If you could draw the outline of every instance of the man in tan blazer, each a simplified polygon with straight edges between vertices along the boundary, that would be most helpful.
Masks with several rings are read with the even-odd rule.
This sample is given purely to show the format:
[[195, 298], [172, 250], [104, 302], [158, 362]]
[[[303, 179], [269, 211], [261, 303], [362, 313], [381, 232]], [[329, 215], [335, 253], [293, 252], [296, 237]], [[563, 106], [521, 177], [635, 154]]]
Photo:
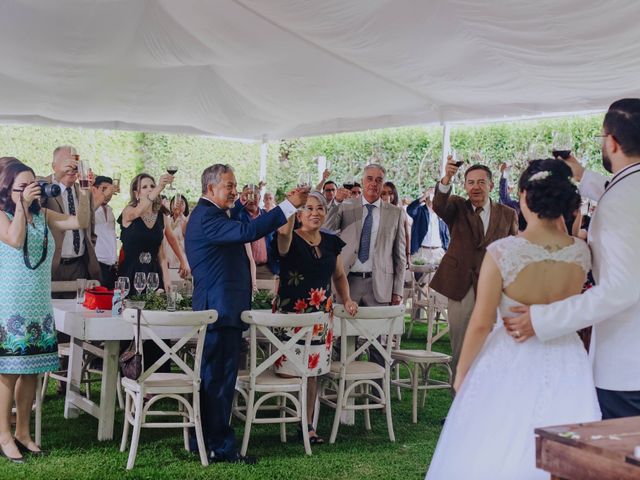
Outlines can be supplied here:
[[437, 185], [432, 207], [436, 213], [449, 227], [451, 239], [448, 249], [439, 266], [430, 285], [435, 290], [448, 298], [448, 317], [450, 329], [449, 333], [453, 357], [452, 368], [455, 376], [457, 364], [461, 351], [465, 334], [475, 302], [475, 295], [481, 265], [488, 245], [494, 241], [518, 233], [517, 213], [512, 208], [491, 201], [489, 194], [493, 187], [492, 175], [490, 169], [483, 165], [473, 165], [466, 170], [464, 188], [468, 196], [468, 200], [456, 195], [451, 195], [451, 181], [459, 168], [449, 158], [444, 177]]
[[[95, 222], [93, 199], [91, 197], [91, 220], [90, 227], [83, 230], [63, 231], [53, 228], [51, 230], [55, 243], [55, 250], [52, 262], [52, 281], [68, 280], [72, 281], [81, 278], [101, 280], [100, 268], [94, 251], [96, 237], [94, 232]], [[49, 209], [66, 214], [73, 214], [78, 205], [79, 191], [79, 186], [77, 182], [77, 172], [71, 172], [65, 169], [66, 161], [75, 150], [70, 146], [61, 146], [54, 149], [52, 167], [54, 173], [44, 179], [48, 182], [58, 184], [62, 191], [60, 196], [44, 199], [44, 206]]]
[[402, 212], [400, 208], [389, 203], [381, 201], [380, 197], [386, 173], [385, 167], [375, 164], [371, 164], [364, 168], [363, 183], [363, 195], [359, 198], [346, 200], [348, 193], [345, 189], [339, 189], [336, 195], [336, 203], [329, 208], [325, 228], [338, 232], [340, 237], [346, 244], [341, 253], [348, 278], [351, 298], [361, 306], [397, 305], [402, 301], [406, 263], [405, 240]]

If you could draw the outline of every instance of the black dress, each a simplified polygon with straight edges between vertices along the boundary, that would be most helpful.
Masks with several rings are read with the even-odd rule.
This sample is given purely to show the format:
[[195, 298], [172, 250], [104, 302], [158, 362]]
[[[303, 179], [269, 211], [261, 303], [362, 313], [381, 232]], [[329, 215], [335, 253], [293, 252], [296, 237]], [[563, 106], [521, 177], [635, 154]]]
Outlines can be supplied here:
[[[273, 242], [272, 247], [280, 260], [280, 279], [278, 293], [274, 302], [274, 310], [281, 312], [306, 313], [321, 311], [331, 312], [332, 302], [331, 280], [336, 267], [337, 258], [345, 244], [337, 235], [321, 232], [321, 242], [316, 248], [310, 245], [294, 231], [290, 248], [286, 256], [279, 255], [277, 248], [277, 236]], [[308, 366], [316, 376], [329, 372], [333, 334], [331, 319], [328, 324], [319, 324], [314, 327], [314, 334], [308, 360]], [[282, 356], [275, 364], [276, 371], [283, 374], [296, 375], [296, 371], [287, 369], [286, 357]]]
[[[134, 286], [135, 272], [143, 272], [147, 274], [153, 272], [158, 273], [160, 280], [159, 286], [163, 287], [162, 271], [158, 257], [164, 236], [164, 215], [159, 211], [156, 221], [152, 229], [147, 226], [141, 217], [136, 218], [128, 227], [123, 227], [122, 214], [117, 220], [121, 227], [121, 239], [124, 258], [119, 267], [120, 276], [128, 276], [130, 283], [130, 295], [138, 294]], [[161, 357], [163, 353], [160, 347], [152, 341], [143, 341], [144, 364], [148, 367]], [[170, 371], [170, 362], [165, 362], [157, 371], [166, 373]]]
[[123, 227], [122, 214], [117, 220], [121, 227], [121, 240], [124, 253], [124, 259], [119, 266], [119, 276], [128, 276], [130, 283], [130, 296], [136, 293], [134, 286], [134, 277], [136, 272], [143, 272], [147, 274], [151, 272], [158, 273], [160, 280], [160, 285], [162, 288], [162, 271], [158, 257], [164, 236], [164, 215], [159, 212], [156, 222], [152, 228], [148, 228], [141, 217], [136, 218], [128, 227]]

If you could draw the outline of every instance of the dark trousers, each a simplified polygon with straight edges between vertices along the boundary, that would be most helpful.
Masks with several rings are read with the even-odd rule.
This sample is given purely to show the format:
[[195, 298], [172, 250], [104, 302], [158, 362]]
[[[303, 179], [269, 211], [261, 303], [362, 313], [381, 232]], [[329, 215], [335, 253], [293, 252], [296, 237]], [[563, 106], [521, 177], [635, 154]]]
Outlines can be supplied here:
[[[230, 419], [239, 364], [242, 336], [242, 329], [227, 327], [221, 327], [207, 331], [204, 344], [201, 368], [201, 383], [200, 390], [201, 414], [203, 433], [206, 448], [219, 458], [231, 458], [237, 453], [234, 429], [230, 426]], [[197, 451], [195, 432], [191, 432], [190, 447], [192, 451]]]
[[597, 388], [597, 395], [601, 410], [603, 419], [610, 419], [635, 416], [640, 416], [640, 391], [614, 391]]
[[101, 285], [111, 290], [115, 289], [114, 288], [115, 282], [117, 278], [117, 265], [108, 265], [100, 262], [99, 264], [101, 271]]

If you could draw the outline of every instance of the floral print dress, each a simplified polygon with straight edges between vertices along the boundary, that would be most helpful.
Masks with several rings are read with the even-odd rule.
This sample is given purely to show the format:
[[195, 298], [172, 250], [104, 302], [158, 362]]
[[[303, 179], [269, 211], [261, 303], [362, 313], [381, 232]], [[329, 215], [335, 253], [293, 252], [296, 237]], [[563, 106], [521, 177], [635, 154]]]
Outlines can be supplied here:
[[[322, 311], [331, 313], [333, 301], [331, 287], [332, 276], [335, 270], [337, 258], [345, 244], [337, 235], [321, 232], [321, 243], [316, 247], [312, 247], [294, 231], [289, 252], [283, 256], [277, 253], [277, 236], [273, 241], [272, 247], [280, 259], [280, 279], [278, 292], [273, 305], [274, 311], [290, 313], [308, 313]], [[313, 336], [308, 358], [306, 362], [313, 375], [318, 376], [329, 372], [331, 364], [331, 352], [333, 337], [333, 318], [330, 314], [327, 324], [318, 324], [314, 326]], [[287, 365], [287, 357], [282, 355], [275, 365], [275, 372], [295, 376], [299, 374], [295, 369]], [[299, 340], [300, 348], [295, 349], [295, 355], [303, 356], [304, 339]], [[289, 335], [289, 330], [277, 333], [286, 339]]]
[[[24, 261], [22, 248], [16, 249], [0, 241], [0, 374], [34, 374], [58, 370], [59, 366], [55, 326], [51, 298], [51, 265], [55, 247], [53, 238], [48, 231], [48, 245], [46, 258], [42, 264], [34, 270], [27, 268]], [[36, 265], [42, 256], [45, 228], [45, 220], [42, 213], [33, 214], [33, 224], [28, 225], [25, 241], [28, 241], [29, 260], [32, 265]], [[12, 215], [7, 213], [8, 218], [13, 219]]]

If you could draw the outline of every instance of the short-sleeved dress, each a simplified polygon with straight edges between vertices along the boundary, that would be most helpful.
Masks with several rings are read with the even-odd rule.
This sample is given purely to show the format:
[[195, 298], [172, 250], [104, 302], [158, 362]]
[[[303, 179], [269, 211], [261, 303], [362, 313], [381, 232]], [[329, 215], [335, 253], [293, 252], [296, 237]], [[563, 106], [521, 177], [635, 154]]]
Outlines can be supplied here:
[[[345, 244], [340, 238], [335, 235], [321, 232], [321, 241], [317, 248], [310, 245], [294, 231], [290, 248], [286, 256], [279, 255], [277, 248], [277, 236], [273, 241], [272, 247], [280, 260], [280, 279], [278, 293], [274, 301], [274, 311], [297, 313], [309, 313], [319, 311], [331, 312], [332, 302], [331, 279], [336, 267], [337, 258]], [[329, 372], [331, 363], [331, 350], [333, 338], [333, 330], [332, 315], [330, 315], [327, 324], [319, 324], [314, 327], [314, 333], [307, 363], [312, 375], [322, 375]], [[282, 356], [275, 364], [275, 372], [290, 375], [298, 375], [296, 369], [288, 368], [286, 356]], [[302, 355], [302, 348], [294, 353]], [[319, 256], [317, 250], [321, 251]]]
[[133, 220], [127, 228], [123, 226], [122, 214], [118, 219], [118, 222], [121, 226], [121, 237], [122, 247], [124, 254], [124, 259], [119, 268], [120, 275], [129, 277], [130, 283], [130, 295], [135, 294], [134, 283], [134, 277], [136, 272], [143, 272], [147, 274], [153, 272], [158, 273], [160, 280], [161, 289], [163, 285], [163, 279], [162, 269], [159, 260], [159, 254], [164, 236], [164, 216], [160, 211], [152, 228], [147, 227], [143, 219], [139, 217]]
[[[25, 264], [22, 248], [16, 249], [0, 241], [0, 374], [35, 374], [59, 370], [55, 324], [51, 299], [51, 264], [55, 249], [55, 245], [52, 235], [48, 231], [48, 245], [47, 254], [42, 264], [34, 270], [30, 270]], [[45, 217], [41, 212], [33, 215], [33, 224], [28, 224], [26, 240], [28, 244], [29, 258], [31, 265], [36, 265], [40, 259], [43, 251], [45, 228]], [[7, 213], [8, 218], [13, 219], [13, 215]]]

